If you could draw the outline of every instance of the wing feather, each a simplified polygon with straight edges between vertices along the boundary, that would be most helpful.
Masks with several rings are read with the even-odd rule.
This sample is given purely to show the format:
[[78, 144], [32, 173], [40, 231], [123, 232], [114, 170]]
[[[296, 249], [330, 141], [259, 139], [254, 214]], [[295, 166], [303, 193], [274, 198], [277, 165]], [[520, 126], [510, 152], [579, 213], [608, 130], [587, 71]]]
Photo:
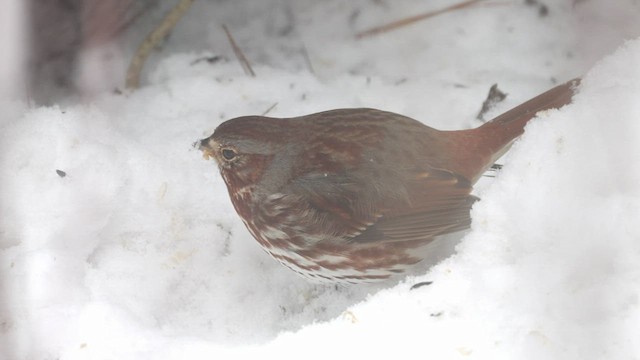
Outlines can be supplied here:
[[471, 194], [471, 183], [462, 177], [449, 171], [430, 168], [417, 172], [404, 183], [397, 183], [393, 191], [385, 191], [369, 179], [360, 181], [356, 178], [338, 174], [311, 174], [297, 179], [288, 187], [297, 198], [305, 203], [297, 206], [306, 206], [313, 210], [315, 220], [332, 230], [334, 235], [348, 242], [363, 243], [374, 241], [396, 242], [417, 241], [430, 241], [436, 236], [458, 231], [468, 228], [471, 221], [469, 211], [477, 198]]

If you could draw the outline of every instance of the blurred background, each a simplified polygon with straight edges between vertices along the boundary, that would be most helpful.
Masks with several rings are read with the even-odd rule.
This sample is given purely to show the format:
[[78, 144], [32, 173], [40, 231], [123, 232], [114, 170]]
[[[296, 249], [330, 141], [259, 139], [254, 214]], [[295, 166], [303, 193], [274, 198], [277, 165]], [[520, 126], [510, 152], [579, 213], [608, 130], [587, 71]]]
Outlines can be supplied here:
[[[0, 20], [0, 38], [4, 51], [0, 72], [2, 93], [21, 96], [36, 104], [46, 105], [55, 103], [71, 95], [86, 98], [98, 93], [122, 88], [126, 69], [134, 52], [146, 35], [156, 27], [163, 17], [179, 0], [4, 0]], [[351, 35], [369, 26], [380, 25], [393, 19], [416, 14], [402, 10], [421, 5], [432, 7], [451, 5], [457, 1], [437, 1], [433, 2], [369, 0], [347, 1], [322, 1], [327, 13], [326, 27], [307, 16], [309, 8], [319, 6], [311, 2], [284, 0], [259, 1], [245, 0], [197, 0], [149, 60], [152, 65], [159, 54], [165, 56], [172, 52], [207, 50], [233, 58], [233, 54], [220, 27], [225, 22], [236, 32], [251, 31], [251, 39], [244, 38], [244, 47], [254, 62], [289, 69], [304, 69], [312, 62], [321, 77], [327, 74], [318, 58], [330, 42], [343, 35], [333, 27], [336, 12], [344, 12], [343, 17], [348, 19]], [[638, 2], [633, 0], [606, 1], [602, 0], [530, 0], [502, 1], [486, 1], [485, 8], [511, 6], [524, 3], [541, 17], [552, 18], [560, 12], [572, 15], [565, 20], [565, 32], [561, 34], [574, 44], [571, 56], [580, 57], [585, 68], [613, 50], [624, 40], [640, 34]], [[326, 44], [305, 41], [315, 29], [325, 33]], [[270, 39], [268, 48], [264, 48], [265, 39]], [[541, 20], [540, 27], [550, 26]], [[353, 47], [362, 47], [354, 40]], [[381, 19], [376, 23], [370, 21], [376, 18]]]

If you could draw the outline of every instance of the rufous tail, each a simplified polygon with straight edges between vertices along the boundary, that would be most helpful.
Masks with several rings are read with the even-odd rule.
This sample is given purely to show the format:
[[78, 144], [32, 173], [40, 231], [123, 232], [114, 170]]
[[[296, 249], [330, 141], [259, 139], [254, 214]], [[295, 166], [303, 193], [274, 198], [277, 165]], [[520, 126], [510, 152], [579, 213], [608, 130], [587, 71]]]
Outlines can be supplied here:
[[580, 83], [580, 79], [577, 78], [557, 86], [523, 103], [491, 120], [481, 127], [491, 127], [497, 125], [508, 127], [514, 129], [514, 134], [512, 138], [519, 136], [523, 131], [525, 125], [531, 119], [540, 111], [559, 108], [570, 103], [574, 94], [576, 88]]
[[464, 150], [460, 149], [458, 155], [460, 166], [458, 172], [474, 182], [501, 156], [507, 151], [514, 140], [524, 132], [524, 128], [529, 120], [535, 117], [538, 112], [545, 110], [556, 109], [571, 103], [576, 88], [581, 80], [577, 78], [553, 88], [525, 102], [506, 112], [477, 128], [458, 132], [453, 132], [460, 142], [465, 143]]

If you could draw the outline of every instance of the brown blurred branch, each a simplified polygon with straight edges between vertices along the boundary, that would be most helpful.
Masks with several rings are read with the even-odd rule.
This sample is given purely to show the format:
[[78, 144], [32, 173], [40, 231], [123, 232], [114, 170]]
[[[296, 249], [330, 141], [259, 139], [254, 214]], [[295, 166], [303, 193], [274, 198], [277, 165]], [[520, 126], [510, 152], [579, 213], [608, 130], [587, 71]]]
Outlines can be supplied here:
[[151, 52], [171, 31], [175, 26], [179, 20], [190, 7], [194, 0], [180, 0], [176, 6], [172, 9], [162, 21], [157, 28], [152, 31], [145, 39], [134, 56], [128, 69], [126, 77], [126, 88], [131, 89], [135, 89], [139, 87], [140, 79], [140, 74], [146, 60]]
[[227, 26], [223, 24], [222, 26], [231, 45], [235, 55], [241, 64], [246, 75], [250, 75], [252, 77], [256, 76], [249, 62], [242, 51], [237, 45]]
[[397, 29], [397, 28], [406, 26], [422, 20], [456, 10], [471, 6], [485, 0], [469, 0], [445, 8], [409, 17], [396, 21], [380, 26], [371, 28], [360, 32], [356, 34], [356, 39], [362, 39], [362, 38]]

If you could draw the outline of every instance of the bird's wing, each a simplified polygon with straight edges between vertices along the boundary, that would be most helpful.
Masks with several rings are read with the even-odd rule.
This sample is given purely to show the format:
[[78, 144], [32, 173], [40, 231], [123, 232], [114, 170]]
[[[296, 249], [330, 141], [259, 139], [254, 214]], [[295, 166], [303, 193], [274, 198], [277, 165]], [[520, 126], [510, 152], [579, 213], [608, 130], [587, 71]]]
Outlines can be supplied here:
[[468, 180], [449, 171], [436, 169], [430, 169], [416, 174], [407, 185], [410, 197], [406, 206], [390, 208], [383, 208], [382, 216], [364, 232], [355, 237], [351, 241], [362, 242], [382, 240], [387, 241], [400, 241], [429, 240], [436, 236], [463, 230], [469, 227], [471, 222], [470, 210], [477, 197], [470, 195], [471, 185]]
[[331, 238], [352, 238], [367, 230], [379, 218], [379, 209], [376, 209], [374, 199], [367, 194], [367, 187], [371, 184], [343, 174], [321, 174], [310, 174], [297, 178], [287, 186], [288, 192], [287, 199], [296, 199], [290, 205], [293, 211], [301, 213], [300, 221], [305, 221], [304, 228], [311, 229], [323, 229]]
[[402, 241], [429, 240], [436, 236], [468, 228], [470, 221], [469, 211], [476, 198], [470, 194], [471, 184], [464, 178], [448, 171], [430, 168], [426, 171], [416, 171], [409, 181], [398, 183], [393, 191], [376, 188], [375, 181], [358, 179], [351, 176], [335, 174], [310, 174], [295, 180], [289, 187], [292, 195], [301, 202], [296, 206], [311, 212], [307, 216], [309, 223], [304, 226], [319, 226], [330, 231], [331, 235], [353, 242], [387, 241], [391, 242]]

